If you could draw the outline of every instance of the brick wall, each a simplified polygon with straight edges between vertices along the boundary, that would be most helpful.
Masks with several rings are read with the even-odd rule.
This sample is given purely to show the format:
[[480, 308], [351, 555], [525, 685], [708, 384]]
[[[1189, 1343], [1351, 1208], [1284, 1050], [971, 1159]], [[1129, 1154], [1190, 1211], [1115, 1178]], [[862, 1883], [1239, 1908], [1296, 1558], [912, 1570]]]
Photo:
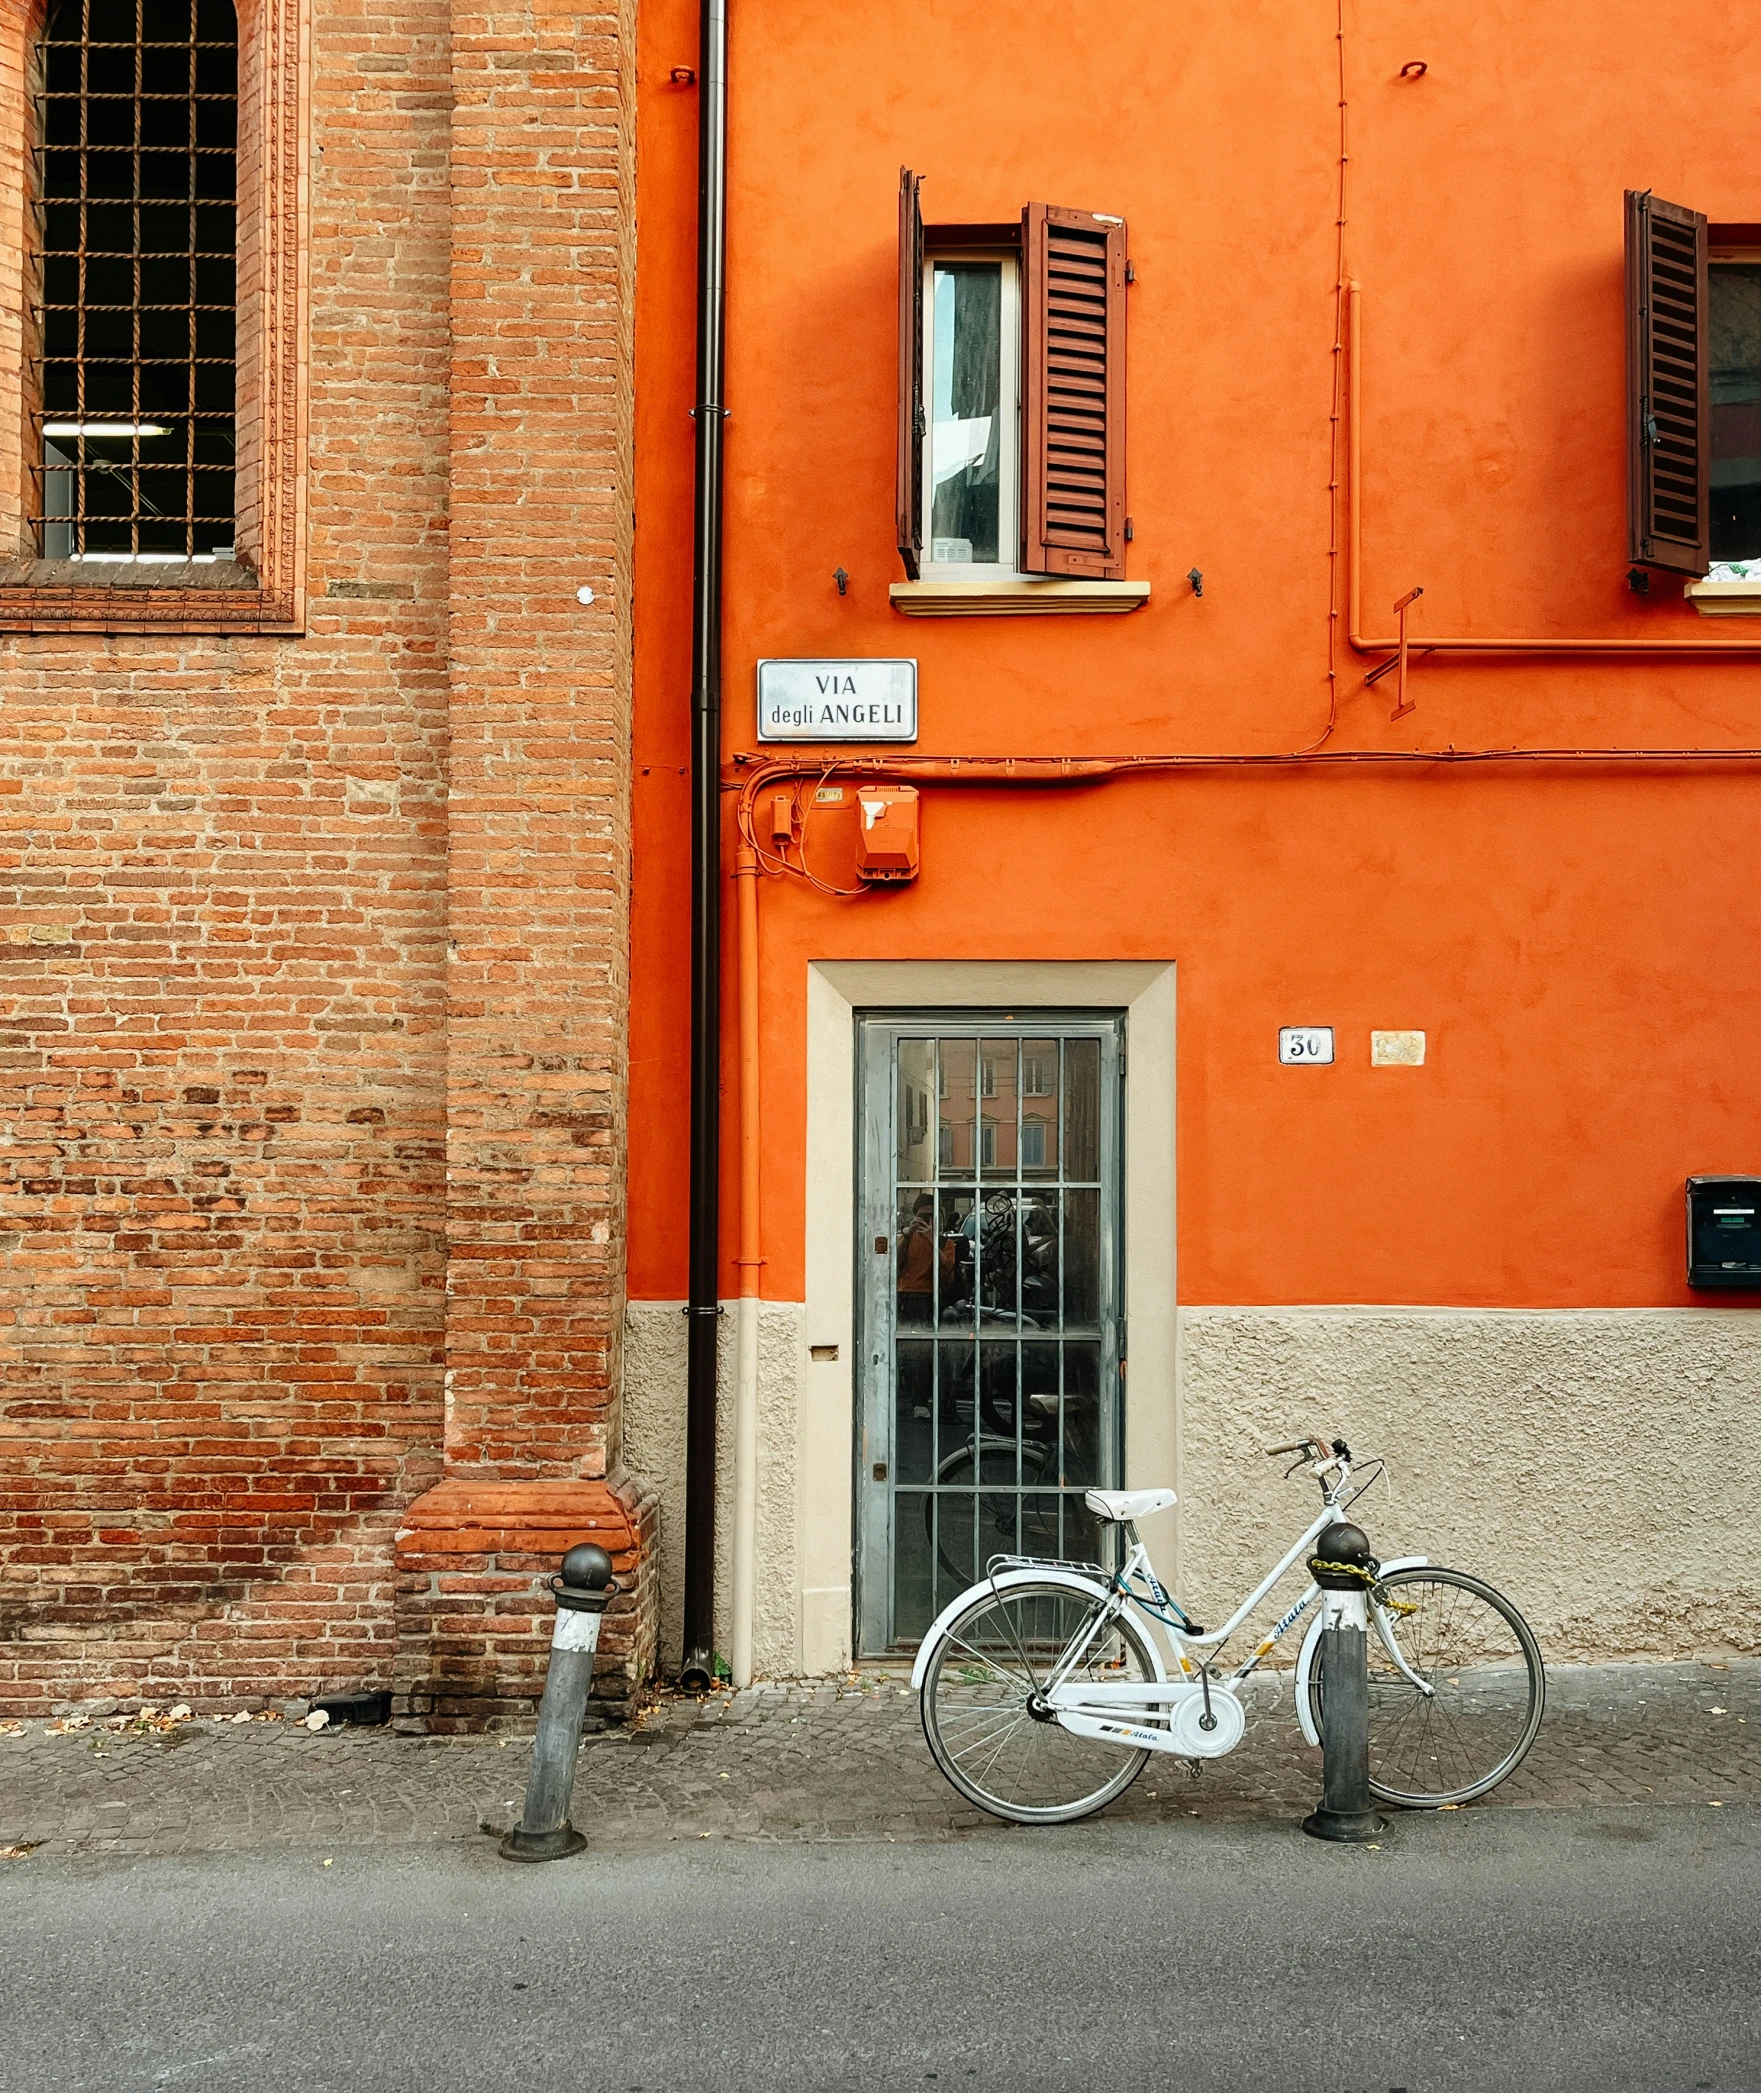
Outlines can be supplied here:
[[630, 498], [630, 142], [620, 118], [629, 35], [614, 5], [603, 10], [507, 8], [455, 14], [452, 45], [451, 788], [449, 807], [448, 1463], [506, 1477], [604, 1477], [611, 1448], [621, 1222], [628, 891]]
[[[602, 1479], [616, 1466], [614, 1337], [621, 1300], [624, 951], [628, 828], [628, 25], [616, 8], [464, 15], [424, 0], [314, 0], [311, 36], [309, 611], [303, 638], [45, 636], [0, 640], [0, 1705], [23, 1711], [94, 1695], [260, 1699], [390, 1680], [433, 1627], [398, 1603], [395, 1541], [415, 1499], [451, 1475]], [[493, 1649], [471, 1683], [479, 1700], [498, 1691]], [[653, 1631], [636, 1622], [625, 1669], [644, 1663]]]

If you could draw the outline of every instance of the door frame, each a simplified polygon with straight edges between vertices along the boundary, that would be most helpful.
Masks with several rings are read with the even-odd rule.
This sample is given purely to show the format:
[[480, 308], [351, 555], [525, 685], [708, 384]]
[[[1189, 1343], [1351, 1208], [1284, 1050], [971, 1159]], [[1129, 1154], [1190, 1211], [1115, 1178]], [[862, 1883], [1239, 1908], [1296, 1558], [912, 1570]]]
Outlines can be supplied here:
[[[821, 960], [807, 964], [807, 1053], [805, 1294], [796, 1416], [795, 1505], [801, 1663], [816, 1676], [849, 1669], [855, 1648], [854, 1565], [855, 1297], [851, 1245], [857, 1184], [856, 1013], [858, 1008], [1013, 1009], [1124, 1009], [1126, 1017], [1125, 1151], [1130, 1160], [1125, 1209], [1125, 1294], [1131, 1305], [1131, 1361], [1125, 1394], [1126, 1487], [1179, 1484], [1180, 1424], [1176, 1370], [1175, 963], [1163, 961]], [[1180, 1566], [1179, 1515], [1172, 1512], [1141, 1523], [1158, 1561]]]

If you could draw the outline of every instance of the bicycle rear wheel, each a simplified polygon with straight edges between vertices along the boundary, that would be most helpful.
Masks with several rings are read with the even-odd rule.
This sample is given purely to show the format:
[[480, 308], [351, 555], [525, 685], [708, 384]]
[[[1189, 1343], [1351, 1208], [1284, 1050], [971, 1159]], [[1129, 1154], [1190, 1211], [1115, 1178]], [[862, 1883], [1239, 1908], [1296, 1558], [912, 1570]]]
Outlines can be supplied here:
[[[948, 1627], [926, 1669], [920, 1704], [925, 1737], [942, 1773], [967, 1800], [997, 1817], [1024, 1824], [1070, 1822], [1095, 1812], [1124, 1792], [1141, 1771], [1150, 1753], [1075, 1736], [1044, 1714], [1032, 1712], [1039, 1690], [1065, 1650], [1087, 1629], [1101, 1603], [1097, 1597], [1056, 1584], [1035, 1582], [996, 1591], [984, 1587]], [[1108, 1625], [1068, 1676], [1073, 1682], [1152, 1683], [1159, 1676], [1146, 1639], [1134, 1621], [1123, 1617]]]
[[[1545, 1679], [1539, 1648], [1527, 1624], [1511, 1602], [1481, 1580], [1461, 1571], [1419, 1566], [1392, 1572], [1373, 1590], [1369, 1647], [1369, 1789], [1378, 1800], [1415, 1809], [1464, 1803], [1488, 1792], [1515, 1771], [1534, 1740], [1544, 1713]], [[1318, 1661], [1309, 1681], [1310, 1707], [1317, 1732], [1324, 1735], [1322, 1670]], [[1373, 1616], [1378, 1605], [1389, 1635], [1421, 1688], [1397, 1666]]]

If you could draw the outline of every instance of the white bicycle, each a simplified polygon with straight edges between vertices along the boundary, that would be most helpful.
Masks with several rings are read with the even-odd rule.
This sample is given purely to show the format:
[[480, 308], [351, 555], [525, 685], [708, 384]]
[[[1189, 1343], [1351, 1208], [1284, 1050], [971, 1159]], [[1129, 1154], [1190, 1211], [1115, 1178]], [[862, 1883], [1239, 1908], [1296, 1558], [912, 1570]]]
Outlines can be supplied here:
[[[1090, 1815], [1124, 1792], [1156, 1752], [1200, 1761], [1228, 1754], [1244, 1733], [1246, 1711], [1235, 1690], [1320, 1597], [1313, 1582], [1239, 1666], [1225, 1677], [1214, 1662], [1226, 1642], [1363, 1490], [1351, 1490], [1352, 1458], [1345, 1441], [1306, 1439], [1276, 1450], [1319, 1481], [1323, 1509], [1221, 1629], [1205, 1632], [1162, 1587], [1133, 1523], [1177, 1502], [1172, 1489], [1087, 1492], [1089, 1509], [1123, 1529], [1120, 1567], [1002, 1555], [931, 1624], [913, 1668], [926, 1740], [943, 1774], [971, 1804], [1020, 1824], [1068, 1822]], [[1517, 1608], [1481, 1579], [1413, 1555], [1381, 1564], [1369, 1589], [1370, 1787], [1377, 1800], [1412, 1809], [1468, 1802], [1505, 1780], [1526, 1755], [1542, 1720], [1546, 1687], [1539, 1647]], [[1294, 1665], [1296, 1710], [1306, 1741], [1320, 1744], [1325, 1714], [1317, 1609]]]

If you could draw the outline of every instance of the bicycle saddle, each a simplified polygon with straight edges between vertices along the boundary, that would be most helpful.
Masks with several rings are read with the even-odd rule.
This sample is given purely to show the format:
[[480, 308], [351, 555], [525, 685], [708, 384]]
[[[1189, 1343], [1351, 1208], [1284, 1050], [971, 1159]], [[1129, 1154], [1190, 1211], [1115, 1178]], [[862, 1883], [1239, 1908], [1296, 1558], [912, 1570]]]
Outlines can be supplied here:
[[1086, 1506], [1104, 1520], [1115, 1522], [1132, 1521], [1169, 1508], [1177, 1504], [1177, 1492], [1165, 1488], [1130, 1491], [1088, 1490], [1084, 1499]]

